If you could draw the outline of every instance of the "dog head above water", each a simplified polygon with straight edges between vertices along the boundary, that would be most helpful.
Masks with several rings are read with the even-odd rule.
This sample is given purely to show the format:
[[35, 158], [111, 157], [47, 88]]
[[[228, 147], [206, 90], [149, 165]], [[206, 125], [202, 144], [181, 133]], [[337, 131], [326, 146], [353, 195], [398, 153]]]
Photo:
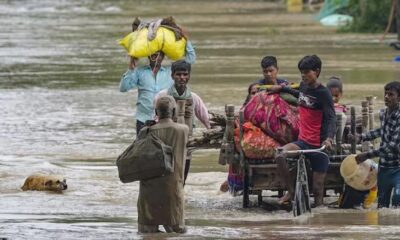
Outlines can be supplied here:
[[24, 185], [20, 188], [24, 191], [30, 190], [45, 191], [49, 191], [62, 192], [62, 191], [67, 189], [66, 179], [64, 177], [56, 175], [35, 174], [30, 176], [26, 179]]

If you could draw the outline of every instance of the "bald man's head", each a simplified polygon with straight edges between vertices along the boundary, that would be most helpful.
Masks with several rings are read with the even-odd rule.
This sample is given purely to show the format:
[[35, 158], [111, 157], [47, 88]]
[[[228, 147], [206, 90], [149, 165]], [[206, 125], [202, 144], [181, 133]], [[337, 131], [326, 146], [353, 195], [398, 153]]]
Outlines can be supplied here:
[[159, 119], [166, 118], [171, 118], [175, 116], [176, 103], [174, 98], [171, 96], [163, 96], [158, 99], [156, 103], [156, 108], [155, 106], [156, 113], [159, 118]]

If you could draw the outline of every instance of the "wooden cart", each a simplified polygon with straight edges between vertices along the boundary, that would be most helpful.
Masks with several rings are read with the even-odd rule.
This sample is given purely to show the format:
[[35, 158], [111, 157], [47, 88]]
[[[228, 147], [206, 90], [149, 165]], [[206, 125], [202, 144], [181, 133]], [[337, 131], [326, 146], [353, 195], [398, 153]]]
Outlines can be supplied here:
[[[263, 190], [277, 191], [277, 196], [282, 196], [286, 188], [277, 170], [277, 165], [273, 159], [250, 159], [246, 157], [241, 149], [237, 149], [234, 143], [234, 123], [235, 113], [233, 105], [227, 105], [225, 109], [226, 113], [226, 126], [220, 152], [219, 163], [223, 165], [228, 164], [238, 165], [241, 170], [243, 175], [243, 208], [249, 207], [249, 195], [258, 195], [258, 205], [263, 204], [263, 198], [262, 194]], [[345, 126], [344, 134], [338, 132], [334, 146], [334, 151], [328, 154], [330, 158], [329, 169], [326, 176], [325, 185], [325, 191], [332, 190], [336, 193], [342, 193], [344, 183], [340, 173], [340, 165], [342, 160], [348, 155], [356, 152], [356, 150], [367, 150], [374, 146], [368, 142], [360, 144], [349, 140], [348, 134], [352, 133], [354, 137], [356, 132], [360, 133], [373, 128], [373, 98], [368, 96], [367, 101], [363, 101], [361, 105], [361, 114], [356, 115], [356, 106], [351, 106], [350, 123]], [[239, 112], [241, 139], [242, 137], [243, 113]], [[342, 122], [342, 115], [337, 114], [337, 125], [339, 130]], [[307, 171], [311, 173], [311, 169], [307, 166]], [[293, 174], [296, 169], [292, 168]], [[309, 183], [313, 182], [309, 178]]]

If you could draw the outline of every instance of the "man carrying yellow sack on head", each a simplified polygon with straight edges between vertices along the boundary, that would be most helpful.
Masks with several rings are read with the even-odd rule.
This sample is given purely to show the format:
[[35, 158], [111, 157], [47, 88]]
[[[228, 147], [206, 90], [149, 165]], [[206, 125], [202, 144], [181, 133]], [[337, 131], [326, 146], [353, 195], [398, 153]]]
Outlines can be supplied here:
[[[186, 39], [180, 28], [176, 25], [171, 17], [147, 24], [143, 24], [137, 19], [133, 22], [132, 29], [134, 33], [146, 32], [146, 41], [151, 42], [157, 41], [160, 29], [162, 30], [162, 34], [166, 32], [173, 34], [177, 44], [168, 44], [166, 40], [162, 44], [155, 48], [155, 52], [149, 52], [152, 54], [146, 56], [149, 60], [149, 65], [137, 67], [137, 61], [138, 55], [132, 56], [129, 46], [124, 46], [131, 57], [128, 70], [123, 75], [120, 82], [120, 92], [126, 92], [133, 88], [138, 88], [138, 98], [136, 104], [136, 134], [138, 134], [146, 121], [154, 119], [154, 113], [153, 100], [156, 94], [162, 90], [170, 87], [175, 83], [171, 77], [171, 66], [165, 67], [161, 65], [166, 54], [165, 50], [169, 51], [167, 56], [171, 56], [175, 46], [180, 47], [182, 42], [185, 42], [184, 60], [192, 65], [195, 61], [196, 57], [195, 51], [190, 41]], [[131, 35], [129, 44], [136, 43], [137, 39], [133, 39]], [[143, 43], [139, 46], [150, 46], [147, 44]], [[167, 50], [166, 46], [170, 47]], [[124, 41], [125, 37], [120, 43]], [[138, 34], [137, 37], [142, 35]]]

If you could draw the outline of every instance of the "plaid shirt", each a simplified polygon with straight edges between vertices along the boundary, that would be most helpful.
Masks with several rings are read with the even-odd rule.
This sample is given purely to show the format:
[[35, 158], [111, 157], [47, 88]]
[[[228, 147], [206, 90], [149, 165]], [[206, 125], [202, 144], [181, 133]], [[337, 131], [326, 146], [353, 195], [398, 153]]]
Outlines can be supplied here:
[[387, 168], [391, 168], [400, 167], [400, 106], [389, 115], [388, 116], [387, 109], [382, 109], [379, 115], [381, 122], [381, 127], [362, 135], [362, 139], [367, 141], [375, 139], [381, 136], [381, 141], [379, 149], [372, 150], [367, 153], [368, 158], [380, 156], [380, 166]]

